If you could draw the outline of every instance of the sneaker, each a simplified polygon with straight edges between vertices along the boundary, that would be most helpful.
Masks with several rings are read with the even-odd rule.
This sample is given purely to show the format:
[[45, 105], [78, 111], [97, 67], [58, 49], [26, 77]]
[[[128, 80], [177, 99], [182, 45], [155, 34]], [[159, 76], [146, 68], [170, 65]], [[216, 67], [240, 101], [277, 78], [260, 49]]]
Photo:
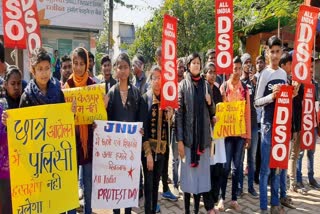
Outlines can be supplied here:
[[177, 197], [179, 197], [180, 191], [179, 193], [179, 188], [174, 187], [173, 192], [173, 194]]
[[220, 212], [224, 212], [225, 210], [223, 198], [222, 200], [221, 198], [217, 206], [217, 207]]
[[82, 200], [84, 196], [84, 193], [82, 188], [79, 188], [78, 192], [79, 196], [79, 200]]
[[160, 213], [160, 206], [161, 205], [157, 204], [156, 211], [156, 213]]
[[259, 198], [259, 194], [254, 190], [256, 189], [250, 189], [249, 191], [248, 189], [249, 196], [251, 196], [253, 198]]
[[281, 206], [271, 206], [271, 214], [284, 214], [285, 212], [284, 208]]
[[172, 194], [170, 190], [168, 190], [168, 191], [163, 193], [162, 196], [162, 198], [172, 201], [177, 201], [178, 200], [176, 196]]
[[240, 198], [241, 198], [241, 197], [243, 194], [243, 190], [242, 189], [238, 189], [237, 192], [237, 197]]
[[297, 181], [296, 186], [298, 189], [303, 188], [305, 188], [303, 183], [302, 182], [298, 182]]
[[231, 201], [230, 208], [231, 206], [231, 209], [235, 210], [237, 212], [241, 212], [241, 208], [237, 201]]
[[293, 205], [292, 199], [288, 197], [284, 197], [286, 198], [281, 198], [280, 201], [281, 205], [282, 205], [291, 209], [296, 209]]
[[320, 189], [320, 186], [317, 181], [313, 178], [314, 179], [309, 180], [309, 186], [315, 189]]
[[260, 214], [268, 214], [268, 210], [260, 210]]

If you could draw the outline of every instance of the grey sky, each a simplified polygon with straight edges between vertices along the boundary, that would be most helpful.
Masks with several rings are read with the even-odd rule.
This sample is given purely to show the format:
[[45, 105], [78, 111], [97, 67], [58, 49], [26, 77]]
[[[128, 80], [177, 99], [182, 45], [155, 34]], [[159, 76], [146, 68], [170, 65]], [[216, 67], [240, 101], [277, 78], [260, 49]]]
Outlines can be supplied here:
[[165, 0], [125, 0], [126, 3], [129, 4], [137, 5], [139, 9], [131, 10], [125, 7], [122, 7], [117, 4], [115, 5], [114, 14], [114, 20], [117, 21], [121, 21], [129, 23], [133, 23], [136, 26], [142, 27], [152, 16], [153, 10], [148, 8], [159, 8], [162, 3]]

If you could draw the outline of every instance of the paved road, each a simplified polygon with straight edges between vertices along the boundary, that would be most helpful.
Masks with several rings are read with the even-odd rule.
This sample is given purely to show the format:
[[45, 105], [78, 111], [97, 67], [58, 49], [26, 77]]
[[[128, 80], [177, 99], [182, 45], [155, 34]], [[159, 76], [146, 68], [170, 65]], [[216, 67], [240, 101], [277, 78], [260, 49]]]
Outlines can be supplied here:
[[[307, 184], [307, 159], [306, 154], [303, 160], [303, 167], [304, 183], [309, 194], [304, 196], [299, 194], [288, 194], [292, 197], [294, 204], [298, 209], [291, 209], [285, 208], [287, 214], [299, 214], [304, 213], [313, 214], [320, 214], [320, 191], [311, 189]], [[162, 199], [159, 200], [160, 205], [162, 214], [180, 214], [184, 213], [184, 207], [182, 198], [181, 196], [177, 202], [173, 202]], [[259, 205], [259, 199], [252, 199], [249, 195], [245, 193], [238, 201], [242, 208], [242, 213], [246, 213], [251, 214], [260, 212]], [[320, 144], [317, 144], [315, 156], [315, 177], [319, 183], [320, 181]], [[231, 180], [228, 180], [228, 184], [226, 197], [227, 197], [225, 205], [226, 209], [226, 213], [237, 213], [232, 210], [228, 209], [229, 204], [231, 199]], [[112, 211], [108, 210], [93, 210], [97, 214], [112, 214]], [[144, 214], [143, 207], [138, 208], [134, 208], [132, 213]], [[202, 201], [201, 206], [200, 213], [206, 213]], [[244, 187], [247, 187], [247, 178], [245, 178], [245, 182]], [[255, 184], [255, 188], [258, 192], [259, 187]], [[160, 186], [159, 190], [162, 191], [162, 186]], [[169, 172], [172, 172], [170, 165]], [[171, 189], [173, 187], [170, 185]], [[243, 190], [246, 191], [246, 189]]]

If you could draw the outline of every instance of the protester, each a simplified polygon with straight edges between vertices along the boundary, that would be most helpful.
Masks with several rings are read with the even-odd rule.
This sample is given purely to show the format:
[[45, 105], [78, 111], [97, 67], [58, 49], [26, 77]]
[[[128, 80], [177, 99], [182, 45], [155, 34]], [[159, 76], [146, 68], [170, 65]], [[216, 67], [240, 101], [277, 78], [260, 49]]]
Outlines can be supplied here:
[[267, 54], [269, 58], [269, 66], [261, 72], [259, 79], [254, 103], [256, 107], [263, 107], [262, 114], [262, 122], [261, 133], [262, 137], [261, 142], [261, 158], [260, 181], [259, 185], [260, 193], [260, 205], [261, 213], [268, 213], [267, 210], [268, 201], [267, 194], [268, 177], [271, 171], [271, 213], [275, 214], [278, 213], [284, 213], [283, 207], [280, 207], [279, 196], [279, 183], [280, 177], [278, 173], [276, 173], [276, 169], [269, 169], [270, 154], [272, 141], [272, 127], [275, 108], [275, 101], [276, 97], [279, 92], [281, 84], [285, 84], [287, 80], [286, 72], [279, 68], [279, 63], [282, 52], [281, 47], [281, 41], [277, 36], [273, 36], [268, 39], [268, 47]]
[[72, 62], [70, 56], [66, 55], [64, 55], [61, 59], [61, 78], [60, 83], [61, 81], [61, 86], [63, 87], [69, 78], [72, 73]]
[[[211, 189], [210, 192], [211, 196], [213, 200], [214, 204], [217, 204], [219, 200], [219, 194], [221, 190], [222, 178], [222, 176], [221, 176], [224, 172], [224, 165], [226, 161], [226, 155], [224, 138], [220, 139], [214, 139], [214, 144], [211, 145], [211, 151], [213, 150], [215, 152], [211, 152], [210, 162]], [[222, 102], [222, 96], [218, 87], [213, 83], [215, 83], [216, 75], [217, 77], [214, 63], [210, 62], [208, 63], [207, 63], [203, 71], [205, 79], [206, 79], [210, 86], [213, 92], [213, 100], [216, 105]], [[219, 211], [215, 209], [215, 214], [219, 213]]]
[[[257, 149], [258, 139], [258, 132], [257, 113], [254, 104], [255, 87], [254, 83], [250, 78], [250, 74], [254, 67], [251, 62], [251, 56], [246, 52], [241, 58], [243, 69], [241, 80], [246, 86], [248, 90], [250, 97], [250, 103], [251, 127], [249, 127], [251, 130], [251, 140], [249, 149], [247, 149], [247, 161], [248, 191], [249, 195], [254, 198], [258, 198], [258, 194], [254, 188], [254, 184], [255, 162]], [[243, 161], [241, 161], [240, 168], [240, 183], [238, 191], [238, 196], [241, 196], [243, 189]], [[244, 152], [243, 154], [242, 160], [244, 160]]]
[[160, 109], [161, 77], [161, 68], [157, 66], [152, 67], [150, 72], [151, 88], [148, 92], [143, 95], [140, 107], [141, 111], [141, 116], [144, 122], [144, 131], [145, 133], [143, 143], [142, 162], [143, 166], [144, 176], [145, 212], [146, 214], [160, 212], [160, 208], [157, 204], [158, 198], [158, 191], [160, 178], [162, 174], [165, 155], [169, 138], [169, 134], [168, 130], [173, 113], [173, 109], [169, 107], [165, 110]]
[[61, 65], [60, 63], [59, 52], [58, 50], [54, 50], [54, 55], [53, 55], [51, 63], [52, 63], [52, 68], [51, 68], [53, 73], [53, 77], [54, 77], [59, 80], [60, 80], [61, 76], [60, 69]]
[[[295, 208], [293, 205], [292, 199], [287, 196], [287, 169], [282, 169], [280, 175], [280, 202], [283, 206], [294, 209]], [[292, 85], [291, 72], [292, 56], [287, 53], [283, 53], [280, 59], [279, 66], [280, 67], [287, 73], [287, 84]], [[295, 118], [293, 116], [292, 119], [292, 130], [290, 131], [294, 132], [296, 126], [293, 122], [298, 120], [293, 119]], [[295, 108], [294, 104], [293, 106], [293, 110]]]
[[[313, 188], [318, 190], [320, 189], [320, 185], [319, 184], [314, 177], [314, 157], [315, 149], [311, 150], [307, 150], [307, 156], [308, 182], [309, 186]], [[298, 157], [297, 164], [297, 186], [302, 186], [300, 187], [304, 188], [304, 186], [302, 178], [302, 161], [304, 154], [305, 150], [301, 150]], [[314, 75], [314, 68], [313, 64], [314, 60], [313, 57], [311, 61], [310, 71], [312, 78], [312, 83], [315, 87], [315, 98], [316, 104], [318, 104], [319, 98], [319, 90], [318, 83], [315, 79], [313, 73]], [[316, 144], [316, 137], [318, 135], [317, 131], [317, 127], [315, 127], [314, 142], [312, 143]], [[319, 125], [317, 122], [317, 126]]]
[[[176, 135], [175, 118], [175, 114], [173, 117], [171, 133], [171, 137], [172, 155], [172, 167], [173, 185], [174, 189], [173, 190], [173, 194], [177, 197], [179, 197], [179, 186], [180, 182], [179, 177], [179, 170], [180, 160], [178, 152], [178, 145], [176, 139]], [[184, 58], [180, 58], [177, 60], [177, 64], [178, 82], [179, 83], [184, 79], [185, 67]]]
[[94, 74], [95, 58], [93, 54], [90, 52], [88, 52], [89, 58], [89, 65], [88, 69], [89, 75], [96, 84], [98, 84], [102, 81], [99, 78], [94, 75]]
[[108, 92], [112, 86], [116, 84], [116, 80], [112, 77], [112, 69], [111, 60], [109, 56], [110, 55], [104, 55], [101, 59], [100, 66], [101, 64], [101, 70], [104, 76], [106, 91], [107, 94]]
[[[140, 121], [139, 116], [139, 108], [141, 97], [139, 90], [135, 86], [131, 84], [129, 80], [130, 70], [130, 60], [127, 54], [121, 53], [116, 59], [114, 64], [116, 75], [119, 81], [119, 82], [114, 85], [109, 91], [107, 95], [108, 97], [107, 111], [108, 115], [108, 120], [115, 121], [137, 122]], [[125, 214], [131, 214], [131, 208], [125, 208]], [[115, 214], [120, 214], [120, 209], [114, 209], [113, 212]]]
[[215, 106], [212, 99], [212, 91], [208, 83], [200, 76], [201, 64], [201, 59], [198, 53], [189, 54], [187, 61], [187, 72], [186, 77], [179, 85], [178, 95], [179, 107], [176, 113], [176, 122], [177, 132], [178, 150], [181, 160], [181, 188], [184, 193], [184, 199], [185, 213], [190, 213], [190, 200], [191, 194], [193, 194], [194, 200], [194, 209], [195, 213], [199, 213], [200, 194], [203, 194], [204, 201], [206, 210], [213, 213], [214, 204], [209, 193], [211, 189], [210, 172], [210, 147], [211, 143], [210, 122], [214, 114], [214, 108]]
[[[10, 183], [9, 161], [8, 150], [8, 145], [7, 138], [1, 135], [0, 143], [1, 141], [0, 148], [0, 199], [2, 206], [0, 206], [0, 213], [12, 214], [12, 205]], [[22, 75], [20, 71], [17, 67], [13, 66], [8, 66], [6, 74], [4, 77], [4, 86], [6, 94], [4, 98], [6, 102], [8, 109], [14, 109], [19, 107], [20, 99], [22, 92], [22, 85], [21, 81], [22, 79]], [[3, 124], [6, 125], [5, 117], [3, 114], [2, 119]], [[1, 130], [2, 134], [6, 134], [6, 130]], [[3, 108], [6, 106], [1, 106]]]
[[221, 198], [219, 202], [218, 207], [220, 211], [224, 211], [224, 204], [227, 185], [228, 176], [231, 170], [231, 163], [232, 165], [232, 200], [230, 205], [232, 209], [238, 212], [241, 212], [241, 208], [237, 201], [237, 194], [240, 172], [240, 163], [242, 159], [242, 155], [244, 147], [249, 149], [250, 145], [251, 133], [250, 108], [250, 95], [248, 89], [245, 84], [240, 81], [242, 70], [242, 63], [240, 57], [236, 56], [233, 60], [233, 71], [228, 81], [225, 82], [221, 85], [220, 90], [223, 98], [223, 102], [245, 101], [245, 110], [244, 114], [246, 126], [246, 133], [240, 136], [229, 136], [225, 138], [226, 162], [225, 168], [222, 180], [222, 188]]
[[[91, 124], [87, 125], [76, 125], [76, 135], [77, 155], [78, 165], [82, 167], [83, 179], [84, 203], [84, 214], [91, 214], [92, 212], [91, 204], [92, 184], [92, 170], [93, 136], [93, 128]], [[73, 72], [65, 84], [65, 88], [84, 87], [95, 84], [95, 83], [89, 76], [88, 70], [89, 64], [89, 59], [87, 49], [80, 47], [77, 48], [72, 51], [72, 68]]]
[[144, 67], [145, 61], [142, 55], [137, 55], [133, 58], [132, 62], [133, 66], [132, 64], [133, 75], [134, 74], [132, 82], [134, 86], [136, 86], [139, 90], [141, 95], [142, 95], [146, 92], [148, 88], [148, 84], [146, 75], [144, 71]]
[[[258, 108], [256, 107], [257, 116], [258, 132], [258, 140], [256, 156], [256, 167], [254, 179], [256, 184], [259, 184], [259, 179], [261, 160], [261, 151], [260, 153], [261, 147], [261, 126], [262, 112], [262, 108]], [[265, 68], [266, 67], [265, 58], [265, 57], [261, 55], [256, 58], [256, 71], [257, 71], [254, 76], [255, 76], [256, 81], [255, 86], [255, 92], [257, 87], [260, 75]]]

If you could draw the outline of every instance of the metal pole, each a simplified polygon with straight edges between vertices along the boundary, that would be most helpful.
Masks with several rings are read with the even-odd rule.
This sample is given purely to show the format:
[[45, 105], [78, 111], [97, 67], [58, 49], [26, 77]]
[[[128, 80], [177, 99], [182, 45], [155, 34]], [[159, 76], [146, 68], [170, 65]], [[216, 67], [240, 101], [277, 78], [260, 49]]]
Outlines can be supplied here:
[[113, 11], [114, 7], [113, 0], [109, 0], [109, 27], [108, 31], [109, 29], [108, 45], [108, 54], [111, 55], [112, 45], [113, 29]]

